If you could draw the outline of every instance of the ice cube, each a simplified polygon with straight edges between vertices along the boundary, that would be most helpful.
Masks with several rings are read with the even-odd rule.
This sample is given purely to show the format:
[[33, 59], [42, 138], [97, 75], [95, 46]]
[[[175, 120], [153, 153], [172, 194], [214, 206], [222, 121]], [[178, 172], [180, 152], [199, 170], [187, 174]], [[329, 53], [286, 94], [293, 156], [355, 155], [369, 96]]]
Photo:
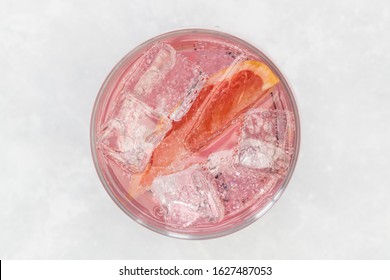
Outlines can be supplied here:
[[266, 142], [261, 140], [251, 139], [246, 139], [241, 141], [239, 150], [238, 159], [242, 165], [250, 167], [259, 169], [276, 167], [276, 165], [283, 165], [288, 163], [288, 160], [284, 160], [284, 151], [280, 148], [271, 143]]
[[145, 168], [155, 148], [165, 135], [171, 129], [171, 121], [166, 117], [155, 112], [145, 104], [130, 96], [126, 96], [122, 95], [120, 100], [111, 118], [104, 127], [102, 131], [102, 135], [99, 140], [103, 149], [103, 153], [126, 169], [132, 172], [142, 172]]
[[180, 120], [189, 109], [192, 103], [202, 88], [207, 78], [198, 66], [179, 53], [170, 45], [161, 42], [152, 46], [133, 66], [126, 78], [125, 91], [129, 94], [140, 100], [161, 114], [175, 121]]
[[205, 222], [215, 222], [220, 221], [223, 217], [223, 207], [220, 201], [213, 185], [206, 173], [201, 169], [199, 165], [194, 165], [189, 168], [173, 174], [157, 177], [154, 181], [151, 189], [157, 199], [160, 203], [164, 211], [165, 220], [172, 225], [180, 228], [184, 228]]
[[277, 188], [277, 183], [281, 177], [277, 174], [269, 173], [265, 173], [258, 170], [252, 169], [242, 165], [234, 164], [234, 160], [236, 156], [236, 152], [233, 150], [225, 150], [210, 155], [206, 165], [209, 171], [214, 178], [214, 185], [216, 186], [218, 195], [223, 204], [225, 211], [225, 215], [233, 213], [239, 210], [242, 210], [256, 203], [266, 203]]
[[293, 117], [291, 112], [283, 110], [261, 109], [254, 109], [247, 113], [244, 120], [241, 139], [239, 143], [238, 152], [236, 160], [241, 165], [252, 168], [280, 172], [282, 173], [286, 171], [290, 163], [292, 151], [292, 137], [294, 128]]
[[230, 66], [236, 57], [240, 55], [244, 54], [244, 51], [237, 47], [226, 42], [225, 47], [221, 48], [220, 42], [207, 41], [201, 40], [184, 49], [184, 55], [188, 57], [189, 59], [198, 63], [203, 69], [207, 69], [208, 73], [212, 74]]
[[176, 52], [174, 48], [169, 45], [160, 43], [155, 45], [141, 58], [144, 65], [137, 65], [137, 70], [139, 71], [133, 73], [133, 78], [139, 76], [133, 89], [133, 93], [137, 98], [141, 99], [145, 99], [151, 93], [155, 86], [159, 84], [164, 78], [173, 68], [176, 62]]

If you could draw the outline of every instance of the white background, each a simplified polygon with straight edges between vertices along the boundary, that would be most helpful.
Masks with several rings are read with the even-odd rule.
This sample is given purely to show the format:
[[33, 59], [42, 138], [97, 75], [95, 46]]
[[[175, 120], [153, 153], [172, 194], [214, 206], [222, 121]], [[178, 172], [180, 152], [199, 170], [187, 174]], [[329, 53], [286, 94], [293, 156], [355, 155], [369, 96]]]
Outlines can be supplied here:
[[[52, 280], [55, 273], [56, 280], [85, 279], [103, 280], [110, 279], [146, 279], [150, 280], [161, 279], [230, 279], [238, 279], [242, 277], [247, 280], [260, 279], [284, 280], [288, 279], [293, 280], [297, 279], [302, 280], [325, 280], [334, 279], [336, 274], [338, 279], [365, 279], [386, 280], [390, 279], [390, 273], [388, 266], [390, 261], [382, 260], [313, 260], [244, 260], [161, 260], [157, 262], [153, 260], [79, 260], [75, 261], [61, 260], [52, 261], [20, 260], [7, 260], [2, 262], [1, 278], [7, 280], [33, 279], [46, 280]], [[148, 276], [134, 276], [130, 274], [120, 276], [120, 270], [125, 268], [135, 270], [139, 267], [146, 269], [156, 269], [160, 268], [173, 270], [176, 265], [179, 273], [186, 274], [185, 269], [197, 269], [202, 268], [204, 274], [198, 273], [193, 276], [158, 276], [154, 273]], [[265, 274], [256, 275], [257, 269], [248, 268], [248, 275], [240, 276], [239, 272], [231, 276], [223, 275], [226, 267], [264, 267]], [[216, 272], [213, 267], [217, 267], [216, 276], [212, 275]], [[228, 273], [232, 274], [233, 269], [229, 269]], [[271, 276], [269, 274], [270, 270], [266, 267], [271, 267]]]
[[[0, 258], [13, 259], [205, 259], [367, 259], [390, 258], [390, 182], [389, 178], [390, 112], [390, 5], [388, 1], [311, 1], [195, 1], [55, 1], [0, 0]], [[172, 239], [147, 230], [130, 219], [113, 203], [103, 188], [94, 169], [89, 146], [89, 125], [92, 106], [100, 86], [111, 69], [127, 52], [147, 39], [164, 32], [185, 27], [219, 28], [250, 42], [267, 53], [282, 70], [294, 88], [301, 116], [302, 133], [301, 152], [296, 171], [283, 197], [267, 215], [246, 229], [227, 237], [205, 241], [189, 241]]]

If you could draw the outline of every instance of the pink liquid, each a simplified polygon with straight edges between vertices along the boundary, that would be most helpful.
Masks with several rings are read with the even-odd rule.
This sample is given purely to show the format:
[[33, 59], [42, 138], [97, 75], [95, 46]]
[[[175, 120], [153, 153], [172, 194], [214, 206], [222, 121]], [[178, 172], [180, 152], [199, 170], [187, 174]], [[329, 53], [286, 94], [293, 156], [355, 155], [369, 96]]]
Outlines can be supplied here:
[[[98, 172], [109, 193], [117, 204], [130, 216], [150, 229], [169, 235], [186, 238], [206, 238], [218, 236], [238, 230], [257, 219], [276, 201], [291, 175], [296, 161], [298, 138], [295, 103], [288, 87], [283, 78], [264, 55], [246, 43], [228, 35], [209, 31], [192, 32], [184, 31], [165, 35], [144, 44], [125, 57], [115, 68], [103, 86], [95, 106], [92, 128], [92, 145]], [[170, 129], [173, 123], [182, 119], [209, 78], [219, 71], [247, 60], [256, 60], [265, 63], [279, 76], [280, 82], [269, 90], [266, 98], [259, 101], [239, 120], [231, 124], [202, 149], [171, 165], [172, 173], [155, 178], [152, 187], [134, 197], [128, 194], [133, 174], [142, 173], [150, 160], [150, 156]], [[143, 125], [127, 125], [126, 122], [139, 122]], [[136, 118], [133, 111], [137, 111]]]

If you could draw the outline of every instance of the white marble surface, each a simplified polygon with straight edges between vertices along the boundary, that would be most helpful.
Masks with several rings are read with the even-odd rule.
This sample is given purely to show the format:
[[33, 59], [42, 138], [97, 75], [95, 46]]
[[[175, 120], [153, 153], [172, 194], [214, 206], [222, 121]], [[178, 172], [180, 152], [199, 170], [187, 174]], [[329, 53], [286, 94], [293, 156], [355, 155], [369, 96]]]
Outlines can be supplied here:
[[[189, 259], [375, 259], [390, 258], [390, 182], [389, 178], [390, 156], [390, 91], [390, 1], [367, 0], [331, 1], [195, 1], [56, 1], [0, 0], [0, 210], [0, 258], [13, 259]], [[247, 40], [265, 51], [283, 71], [295, 90], [301, 115], [302, 131], [301, 153], [296, 171], [283, 197], [265, 217], [249, 227], [228, 237], [205, 241], [187, 241], [168, 238], [145, 229], [128, 218], [110, 199], [101, 185], [93, 166], [89, 145], [89, 122], [94, 99], [104, 79], [118, 60], [139, 43], [162, 32], [185, 27], [219, 28]]]

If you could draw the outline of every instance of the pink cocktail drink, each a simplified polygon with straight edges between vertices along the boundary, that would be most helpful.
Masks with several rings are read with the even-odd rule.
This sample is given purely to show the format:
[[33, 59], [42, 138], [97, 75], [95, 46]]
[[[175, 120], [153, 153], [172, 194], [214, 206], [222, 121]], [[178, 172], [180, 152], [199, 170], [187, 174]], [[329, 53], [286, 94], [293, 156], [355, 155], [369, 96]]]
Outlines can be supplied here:
[[99, 175], [108, 192], [117, 204], [131, 217], [148, 228], [167, 235], [184, 238], [211, 238], [231, 233], [249, 224], [261, 216], [279, 197], [286, 186], [293, 171], [298, 153], [299, 137], [299, 127], [297, 111], [291, 91], [282, 75], [266, 56], [245, 42], [224, 33], [205, 30], [184, 30], [165, 34], [146, 42], [130, 53], [115, 67], [102, 87], [95, 105], [91, 129], [92, 152]]

